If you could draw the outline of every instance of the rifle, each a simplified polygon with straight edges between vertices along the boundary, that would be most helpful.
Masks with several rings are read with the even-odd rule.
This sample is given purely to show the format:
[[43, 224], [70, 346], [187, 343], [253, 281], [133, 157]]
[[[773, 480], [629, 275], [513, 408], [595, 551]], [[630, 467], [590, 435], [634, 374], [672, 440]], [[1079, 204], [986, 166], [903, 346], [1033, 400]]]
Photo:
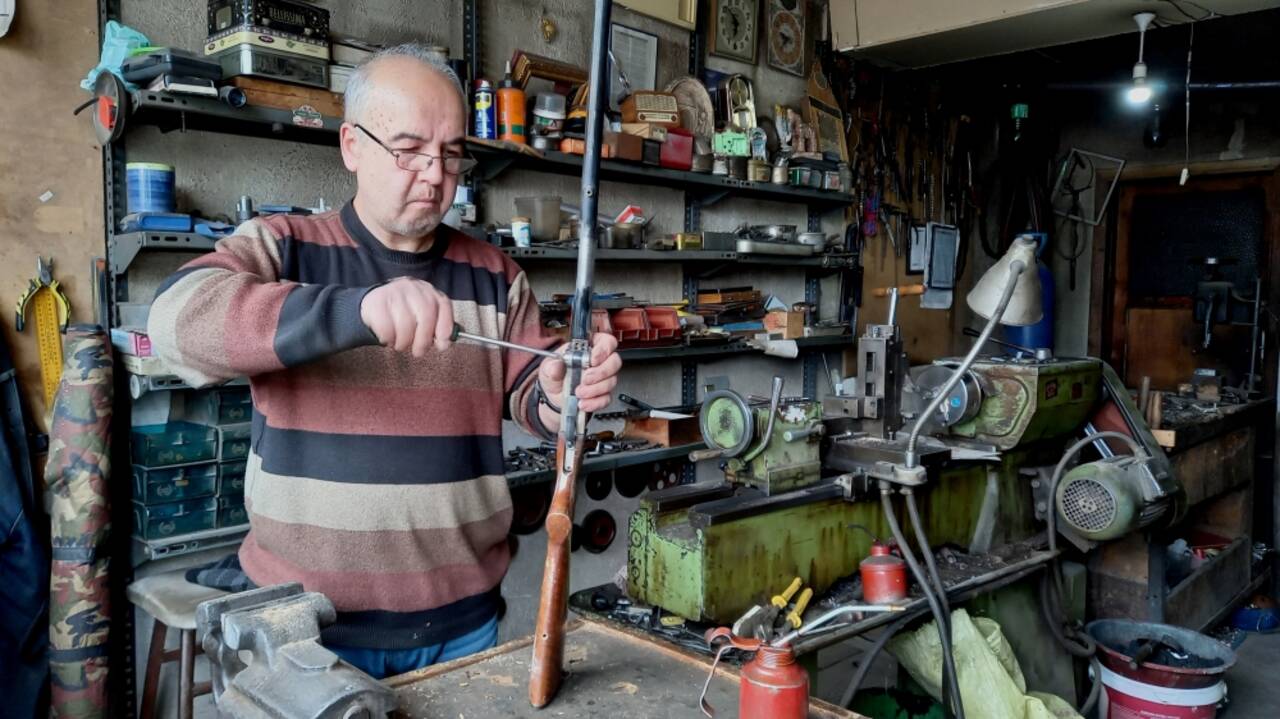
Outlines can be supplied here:
[[579, 410], [575, 392], [590, 361], [591, 316], [598, 195], [598, 175], [602, 143], [603, 100], [606, 94], [608, 33], [611, 10], [611, 0], [595, 0], [586, 140], [582, 176], [576, 284], [572, 305], [572, 335], [563, 358], [567, 369], [563, 390], [561, 423], [556, 454], [557, 479], [545, 526], [548, 540], [530, 671], [529, 700], [536, 709], [546, 706], [554, 697], [563, 679], [564, 624], [566, 620], [572, 528], [577, 481], [584, 451], [587, 415]]

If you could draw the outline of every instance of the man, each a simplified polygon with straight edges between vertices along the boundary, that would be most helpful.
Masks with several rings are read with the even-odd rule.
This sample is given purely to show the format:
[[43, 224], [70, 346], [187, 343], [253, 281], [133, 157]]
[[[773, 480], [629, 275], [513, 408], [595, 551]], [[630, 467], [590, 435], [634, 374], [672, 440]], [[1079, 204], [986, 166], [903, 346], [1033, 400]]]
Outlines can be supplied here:
[[[524, 273], [499, 250], [439, 224], [453, 199], [458, 176], [475, 163], [464, 156], [466, 98], [453, 72], [418, 45], [404, 45], [381, 52], [352, 74], [339, 141], [345, 166], [358, 178], [355, 198], [339, 211], [308, 217], [278, 215], [249, 221], [207, 255], [188, 263], [158, 289], [148, 327], [157, 354], [180, 376], [197, 387], [243, 375], [250, 377], [256, 407], [245, 493], [252, 528], [238, 554], [246, 574], [258, 586], [296, 580], [332, 599], [340, 620], [323, 634], [326, 646], [377, 678], [490, 648], [496, 641], [498, 588], [511, 560], [507, 537], [513, 509], [504, 476], [501, 422], [507, 416], [528, 433], [553, 437], [565, 373], [563, 361], [450, 340], [455, 321], [466, 331], [545, 349], [555, 344], [542, 330], [537, 305]], [[614, 338], [599, 334], [592, 340], [592, 361], [576, 393], [585, 412], [606, 407], [621, 365]]]

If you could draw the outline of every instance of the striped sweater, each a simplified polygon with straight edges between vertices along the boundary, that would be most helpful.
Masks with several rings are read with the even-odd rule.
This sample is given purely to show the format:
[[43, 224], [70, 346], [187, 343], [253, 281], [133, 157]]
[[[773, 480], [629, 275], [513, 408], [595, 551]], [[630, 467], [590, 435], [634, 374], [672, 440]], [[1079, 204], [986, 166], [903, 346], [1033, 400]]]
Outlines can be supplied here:
[[325, 630], [324, 641], [347, 646], [392, 649], [432, 645], [470, 631], [495, 615], [499, 584], [511, 562], [507, 538], [513, 510], [504, 475], [501, 424], [505, 416], [533, 434], [547, 434], [536, 414], [536, 356], [462, 343], [419, 359], [381, 346], [360, 318], [360, 301], [372, 287], [402, 275], [425, 280], [451, 298], [455, 320], [468, 332], [546, 348], [556, 343], [543, 332], [536, 303], [522, 270], [497, 249], [441, 225], [428, 252], [411, 253], [387, 249], [364, 227], [350, 202], [342, 210], [311, 217], [279, 215], [251, 220], [216, 245], [216, 250], [185, 265], [162, 284], [153, 303], [148, 329], [155, 351], [178, 376], [198, 387], [240, 376], [250, 377], [255, 410], [245, 492], [251, 528], [240, 550], [241, 565], [258, 586], [296, 580], [330, 598], [339, 612], [338, 624]]

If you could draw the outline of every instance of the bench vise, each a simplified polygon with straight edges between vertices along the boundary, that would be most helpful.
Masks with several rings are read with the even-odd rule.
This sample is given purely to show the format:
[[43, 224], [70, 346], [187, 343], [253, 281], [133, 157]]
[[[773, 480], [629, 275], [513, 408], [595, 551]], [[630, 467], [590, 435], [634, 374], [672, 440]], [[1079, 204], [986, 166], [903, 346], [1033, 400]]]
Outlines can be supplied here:
[[[335, 622], [337, 612], [329, 599], [317, 592], [304, 592], [300, 583], [287, 583], [226, 596], [204, 602], [197, 609], [197, 638], [211, 662], [214, 699], [220, 716], [241, 719], [372, 719], [385, 716], [396, 708], [395, 695], [386, 687], [319, 644], [321, 626]], [[242, 659], [241, 652], [249, 653], [248, 661]]]

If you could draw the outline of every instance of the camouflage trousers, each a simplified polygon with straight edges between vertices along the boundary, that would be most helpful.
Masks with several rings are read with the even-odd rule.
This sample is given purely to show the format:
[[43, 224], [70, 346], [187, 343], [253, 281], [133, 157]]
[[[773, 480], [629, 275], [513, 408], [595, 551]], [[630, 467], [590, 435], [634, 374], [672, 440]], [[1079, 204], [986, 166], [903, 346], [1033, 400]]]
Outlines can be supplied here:
[[96, 326], [72, 325], [65, 336], [63, 376], [54, 403], [45, 478], [52, 537], [50, 627], [51, 717], [84, 719], [108, 716], [107, 668], [110, 615], [108, 571], [110, 519], [108, 494], [113, 389], [111, 347], [106, 331]]

